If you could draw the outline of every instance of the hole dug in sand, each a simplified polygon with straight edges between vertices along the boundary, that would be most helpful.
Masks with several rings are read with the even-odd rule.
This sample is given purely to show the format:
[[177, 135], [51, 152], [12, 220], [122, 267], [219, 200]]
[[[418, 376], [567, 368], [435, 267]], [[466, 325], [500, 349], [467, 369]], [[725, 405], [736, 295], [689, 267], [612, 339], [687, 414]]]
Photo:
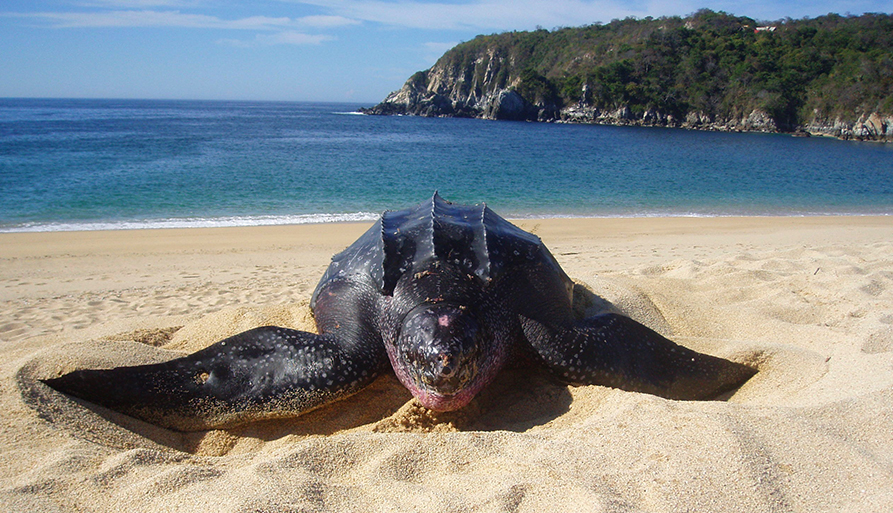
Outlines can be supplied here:
[[[181, 329], [170, 327], [125, 333], [48, 349], [20, 368], [15, 378], [23, 399], [42, 419], [78, 438], [117, 448], [151, 448], [214, 456], [260, 451], [267, 443], [290, 442], [308, 437], [360, 432], [372, 433], [470, 431], [505, 431], [518, 432], [568, 427], [607, 404], [615, 394], [635, 394], [598, 386], [568, 387], [554, 380], [543, 370], [529, 366], [508, 368], [467, 407], [455, 412], [436, 413], [419, 406], [392, 373], [385, 375], [355, 395], [294, 418], [261, 421], [226, 429], [191, 433], [183, 433], [161, 428], [90, 403], [61, 394], [38, 381], [83, 368], [106, 368], [162, 362], [202, 348], [233, 333], [253, 327], [244, 325], [278, 324], [308, 330], [309, 307], [302, 305], [250, 309], [240, 307], [214, 313]], [[801, 380], [803, 369], [789, 365], [793, 360], [804, 361], [801, 355], [788, 358], [784, 349], [755, 348], [729, 355], [729, 345], [722, 341], [693, 339], [678, 341], [691, 348], [756, 366], [761, 372], [730, 398], [741, 404], [762, 396], [756, 389], [812, 379], [818, 372], [809, 372]], [[593, 311], [623, 310], [578, 285], [574, 292], [581, 315], [592, 315]], [[652, 310], [637, 314], [665, 322], [659, 311], [651, 305]], [[777, 393], [785, 394], [783, 385]]]

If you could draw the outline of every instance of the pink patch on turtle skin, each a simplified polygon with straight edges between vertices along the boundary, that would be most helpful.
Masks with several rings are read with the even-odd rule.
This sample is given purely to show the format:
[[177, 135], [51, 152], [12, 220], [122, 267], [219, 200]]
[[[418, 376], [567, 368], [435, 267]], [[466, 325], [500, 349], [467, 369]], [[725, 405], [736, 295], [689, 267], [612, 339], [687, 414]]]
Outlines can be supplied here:
[[445, 327], [449, 326], [450, 320], [449, 316], [447, 315], [440, 315], [438, 319], [438, 324], [443, 327]]
[[423, 389], [413, 386], [408, 388], [422, 406], [431, 410], [443, 412], [457, 410], [467, 405], [474, 398], [480, 387], [479, 386], [469, 389], [465, 389], [454, 395], [442, 395], [432, 391]]

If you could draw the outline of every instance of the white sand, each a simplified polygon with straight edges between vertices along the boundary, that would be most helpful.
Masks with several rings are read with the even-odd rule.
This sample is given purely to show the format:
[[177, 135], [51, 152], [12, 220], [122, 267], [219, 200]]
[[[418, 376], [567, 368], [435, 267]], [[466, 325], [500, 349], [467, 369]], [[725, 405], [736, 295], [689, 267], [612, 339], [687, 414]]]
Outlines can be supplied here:
[[35, 380], [76, 368], [160, 361], [256, 325], [271, 323], [309, 329], [313, 324], [306, 304], [331, 255], [349, 245], [368, 225], [358, 224], [218, 229], [0, 235], [0, 510], [9, 511], [742, 511], [888, 511], [893, 501], [893, 218], [808, 218], [548, 220], [517, 223], [540, 235], [567, 272], [628, 313], [685, 346], [757, 366], [761, 372], [726, 402], [681, 402], [600, 387], [562, 387], [537, 372], [509, 371], [465, 411], [435, 416], [419, 409], [391, 376], [353, 397], [294, 420], [264, 422], [235, 429], [185, 435], [160, 429], [58, 394]]

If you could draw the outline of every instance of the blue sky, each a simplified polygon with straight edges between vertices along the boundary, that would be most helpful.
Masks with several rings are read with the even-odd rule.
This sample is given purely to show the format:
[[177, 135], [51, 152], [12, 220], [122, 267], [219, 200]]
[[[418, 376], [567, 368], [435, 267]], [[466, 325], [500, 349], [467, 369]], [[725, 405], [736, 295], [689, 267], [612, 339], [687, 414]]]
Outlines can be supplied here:
[[400, 86], [413, 72], [429, 68], [444, 51], [477, 35], [508, 31], [583, 25], [631, 16], [687, 15], [703, 7], [762, 20], [809, 17], [830, 13], [891, 12], [892, 0], [780, 0], [696, 1], [632, 0], [262, 0], [250, 1], [227, 0], [3, 0], [0, 4], [0, 97], [137, 98], [376, 102]]

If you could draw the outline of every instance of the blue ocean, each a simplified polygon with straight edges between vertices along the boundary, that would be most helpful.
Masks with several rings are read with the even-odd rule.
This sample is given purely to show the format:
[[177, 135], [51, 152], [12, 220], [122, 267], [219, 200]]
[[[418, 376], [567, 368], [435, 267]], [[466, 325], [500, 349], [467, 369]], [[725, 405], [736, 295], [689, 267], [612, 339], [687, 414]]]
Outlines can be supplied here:
[[774, 135], [700, 132], [668, 129], [358, 115], [359, 104], [190, 101], [0, 99], [0, 232], [255, 225], [370, 220], [383, 210], [406, 207], [428, 198], [436, 190], [450, 201], [486, 204], [508, 217], [594, 216], [599, 217], [773, 215], [893, 215], [893, 145]]

